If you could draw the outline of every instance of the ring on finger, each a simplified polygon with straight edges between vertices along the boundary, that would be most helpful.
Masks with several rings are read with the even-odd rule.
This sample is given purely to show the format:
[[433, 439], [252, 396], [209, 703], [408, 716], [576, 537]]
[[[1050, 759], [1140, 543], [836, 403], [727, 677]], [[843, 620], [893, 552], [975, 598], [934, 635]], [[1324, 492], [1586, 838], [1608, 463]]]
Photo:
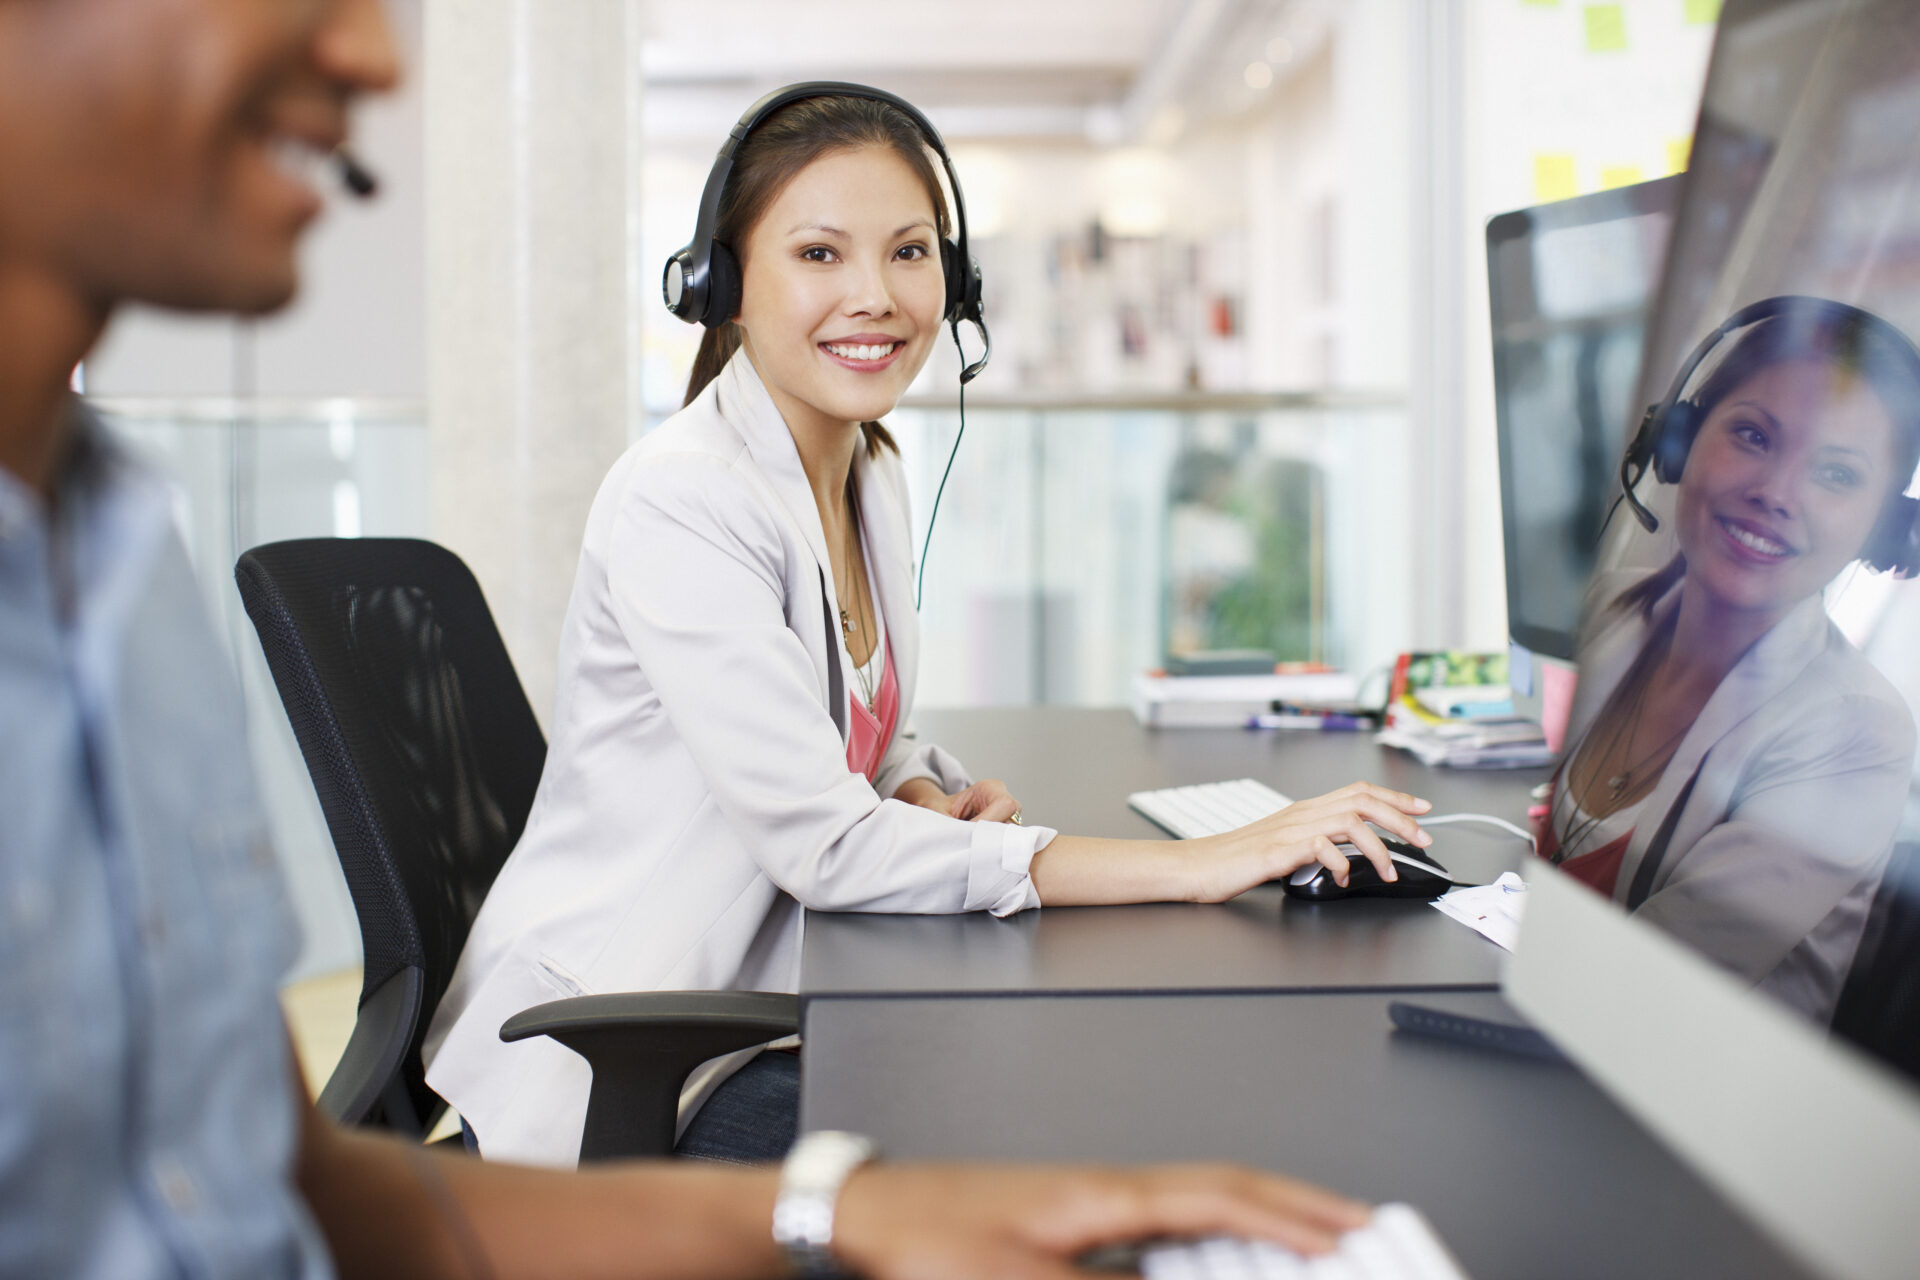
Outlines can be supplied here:
[[1016, 809], [1012, 814], [1008, 820], [1012, 825], [1023, 825], [1022, 810]]

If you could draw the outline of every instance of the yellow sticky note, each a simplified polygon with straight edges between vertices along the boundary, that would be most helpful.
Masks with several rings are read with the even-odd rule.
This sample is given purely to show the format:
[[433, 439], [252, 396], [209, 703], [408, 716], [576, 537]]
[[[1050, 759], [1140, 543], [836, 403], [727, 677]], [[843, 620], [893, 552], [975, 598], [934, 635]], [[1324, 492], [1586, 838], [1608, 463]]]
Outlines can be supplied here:
[[1622, 4], [1588, 4], [1584, 11], [1586, 45], [1590, 52], [1613, 52], [1625, 50], [1628, 46], [1625, 13]]
[[1600, 173], [1600, 189], [1605, 190], [1631, 185], [1643, 181], [1643, 172], [1638, 165], [1626, 165], [1603, 166]]
[[1680, 173], [1688, 169], [1693, 138], [1687, 137], [1669, 140], [1666, 145], [1667, 174]]
[[1545, 203], [1571, 198], [1579, 193], [1574, 155], [1559, 153], [1541, 153], [1534, 156], [1534, 179], [1535, 197], [1538, 202]]
[[1554, 8], [1558, 8], [1560, 0], [1519, 0], [1523, 7]]
[[1691, 25], [1710, 25], [1716, 23], [1721, 9], [1721, 0], [1684, 0], [1684, 14], [1686, 22]]

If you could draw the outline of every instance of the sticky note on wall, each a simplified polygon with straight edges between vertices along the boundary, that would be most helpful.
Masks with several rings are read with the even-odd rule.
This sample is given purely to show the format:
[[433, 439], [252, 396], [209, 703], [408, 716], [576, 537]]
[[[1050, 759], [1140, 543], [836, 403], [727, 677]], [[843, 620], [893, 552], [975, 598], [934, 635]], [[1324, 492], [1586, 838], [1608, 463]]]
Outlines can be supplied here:
[[1684, 9], [1685, 21], [1691, 25], [1708, 25], [1716, 23], [1721, 9], [1721, 0], [1685, 0]]
[[1607, 190], [1639, 183], [1643, 180], [1643, 173], [1638, 165], [1628, 165], [1603, 166], [1600, 173], [1600, 189]]
[[1579, 193], [1574, 155], [1566, 153], [1541, 153], [1534, 156], [1534, 189], [1536, 202], [1545, 203], [1571, 198]]
[[1690, 137], [1669, 140], [1666, 145], [1667, 172], [1671, 174], [1685, 171], [1689, 165], [1692, 141]]
[[1628, 43], [1624, 5], [1617, 4], [1588, 4], [1584, 11], [1586, 45], [1590, 52], [1615, 52], [1627, 49]]

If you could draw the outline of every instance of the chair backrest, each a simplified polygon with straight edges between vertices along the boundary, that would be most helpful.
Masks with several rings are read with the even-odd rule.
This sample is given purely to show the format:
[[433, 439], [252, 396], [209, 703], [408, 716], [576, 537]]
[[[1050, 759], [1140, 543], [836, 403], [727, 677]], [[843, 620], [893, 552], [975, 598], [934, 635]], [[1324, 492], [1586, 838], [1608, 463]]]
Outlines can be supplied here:
[[1920, 1084], [1920, 844], [1897, 844], [1875, 897], [1856, 957], [1843, 987], [1833, 1021], [1833, 1030]]
[[363, 1005], [390, 980], [404, 978], [406, 1012], [397, 1021], [408, 1042], [392, 1054], [405, 1094], [386, 1093], [381, 1113], [353, 1118], [418, 1133], [434, 1122], [444, 1105], [424, 1084], [419, 1050], [428, 1023], [447, 986], [479, 906], [523, 829], [544, 762], [546, 745], [475, 578], [456, 555], [430, 542], [405, 539], [310, 539], [262, 545], [241, 556], [235, 576], [312, 778], [357, 912], [364, 949]]

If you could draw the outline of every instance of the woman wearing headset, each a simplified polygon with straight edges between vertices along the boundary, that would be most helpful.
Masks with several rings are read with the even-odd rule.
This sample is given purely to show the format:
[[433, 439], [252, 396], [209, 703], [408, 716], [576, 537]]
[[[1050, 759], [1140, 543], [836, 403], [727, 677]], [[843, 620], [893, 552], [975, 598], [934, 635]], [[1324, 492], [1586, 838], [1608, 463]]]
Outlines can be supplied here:
[[[1830, 1019], [1903, 811], [1914, 751], [1914, 722], [1898, 694], [1827, 618], [1821, 590], [1850, 562], [1912, 572], [1916, 504], [1903, 493], [1920, 460], [1920, 354], [1891, 325], [1838, 303], [1793, 298], [1768, 300], [1737, 315], [1690, 360], [1667, 405], [1654, 409], [1633, 451], [1678, 489], [1675, 520], [1679, 554], [1654, 574], [1602, 574], [1580, 651], [1581, 686], [1541, 850], [1567, 871], [1812, 1018]], [[1678, 399], [1688, 374], [1721, 335], [1749, 325], [1690, 402]]]
[[[971, 264], [954, 244], [929, 145], [945, 157], [930, 126], [896, 98], [854, 86], [804, 86], [769, 97], [750, 111], [714, 169], [710, 318], [682, 410], [617, 461], [594, 502], [563, 638], [550, 753], [524, 835], [483, 906], [426, 1044], [430, 1084], [459, 1110], [486, 1154], [562, 1164], [575, 1158], [589, 1081], [584, 1061], [552, 1042], [501, 1045], [498, 1027], [520, 1009], [578, 992], [668, 989], [796, 989], [801, 909], [1006, 914], [1042, 904], [1224, 899], [1319, 858], [1344, 876], [1348, 841], [1392, 878], [1392, 863], [1368, 821], [1423, 846], [1425, 801], [1364, 783], [1311, 799], [1226, 836], [1182, 842], [1079, 839], [1021, 823], [1019, 804], [998, 781], [971, 782], [956, 760], [916, 738], [910, 723], [918, 647], [904, 473], [882, 419], [922, 367], [944, 319], [962, 316]], [[728, 1084], [681, 1150], [772, 1157], [791, 1139], [797, 1084], [792, 1056], [769, 1053]], [[703, 1066], [689, 1082], [683, 1118], [752, 1051]]]

